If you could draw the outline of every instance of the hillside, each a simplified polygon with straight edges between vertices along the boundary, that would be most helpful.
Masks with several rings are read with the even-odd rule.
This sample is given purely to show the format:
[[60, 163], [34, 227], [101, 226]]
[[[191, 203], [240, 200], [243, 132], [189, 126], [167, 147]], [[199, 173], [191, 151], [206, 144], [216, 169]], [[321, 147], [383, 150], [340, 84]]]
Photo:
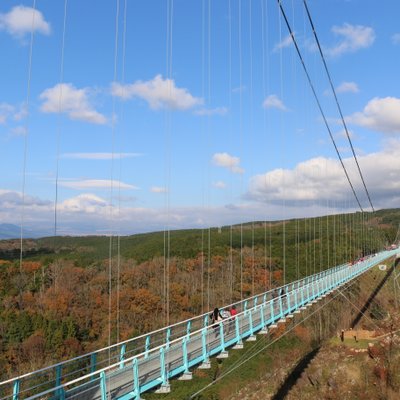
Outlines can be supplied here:
[[[166, 292], [168, 296], [171, 322], [181, 320], [198, 314], [217, 305], [226, 304], [282, 284], [284, 279], [290, 281], [334, 265], [353, 260], [365, 253], [371, 253], [395, 241], [400, 215], [400, 210], [381, 210], [374, 215], [358, 213], [308, 219], [272, 222], [257, 222], [218, 229], [174, 231], [170, 232], [169, 247], [165, 246], [167, 235], [163, 232], [117, 238], [91, 236], [87, 237], [61, 237], [24, 240], [22, 263], [20, 265], [20, 240], [0, 240], [0, 380], [105, 346], [108, 342], [108, 322], [112, 322], [111, 343], [162, 327], [166, 310]], [[164, 257], [164, 250], [169, 253], [168, 265]]]

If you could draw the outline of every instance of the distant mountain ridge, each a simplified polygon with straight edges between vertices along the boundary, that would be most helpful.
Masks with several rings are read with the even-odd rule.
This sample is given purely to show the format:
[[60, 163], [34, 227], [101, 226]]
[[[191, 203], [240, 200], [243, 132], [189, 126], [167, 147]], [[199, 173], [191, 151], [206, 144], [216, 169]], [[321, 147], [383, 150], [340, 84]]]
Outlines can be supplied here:
[[[4, 223], [0, 223], [0, 240], [9, 239], [13, 239], [20, 238], [21, 234], [21, 230], [20, 226], [12, 224]], [[26, 240], [26, 238], [39, 238], [52, 235], [49, 231], [43, 230], [32, 230], [24, 227], [23, 232], [23, 236]]]

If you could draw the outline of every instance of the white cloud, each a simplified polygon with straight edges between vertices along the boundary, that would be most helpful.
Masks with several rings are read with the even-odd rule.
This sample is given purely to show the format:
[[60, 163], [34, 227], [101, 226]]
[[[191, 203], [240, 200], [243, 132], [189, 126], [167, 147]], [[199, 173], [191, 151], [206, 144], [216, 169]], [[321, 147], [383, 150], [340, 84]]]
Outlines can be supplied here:
[[263, 103], [263, 107], [267, 109], [268, 108], [275, 108], [283, 111], [287, 111], [287, 108], [282, 101], [283, 100], [280, 100], [278, 96], [274, 94], [270, 95], [265, 99]]
[[155, 186], [151, 187], [150, 191], [153, 193], [165, 193], [167, 192], [167, 188], [163, 187], [162, 187]]
[[[279, 169], [252, 177], [246, 198], [257, 201], [277, 204], [285, 199], [287, 206], [295, 206], [310, 205], [319, 202], [325, 203], [329, 201], [332, 207], [336, 202], [337, 207], [342, 208], [352, 198], [352, 193], [339, 161], [337, 160], [320, 157], [299, 163], [294, 169]], [[359, 155], [358, 160], [375, 208], [388, 208], [396, 206], [400, 200], [400, 160], [398, 156], [400, 149], [400, 140], [393, 140], [387, 143], [383, 151], [364, 155]], [[352, 156], [348, 156], [344, 162], [359, 198], [365, 208], [369, 205], [365, 192]]]
[[369, 101], [362, 112], [358, 112], [346, 118], [347, 121], [354, 124], [366, 127], [370, 129], [386, 133], [393, 134], [400, 133], [400, 99], [395, 97], [387, 97], [385, 98], [374, 98]]
[[397, 33], [393, 35], [391, 39], [392, 39], [392, 43], [396, 45], [399, 44], [400, 44], [400, 33]]
[[197, 115], [202, 116], [222, 115], [221, 116], [228, 114], [228, 108], [226, 107], [216, 107], [218, 108], [210, 109], [200, 109], [195, 111], [194, 113]]
[[25, 118], [28, 114], [27, 108], [25, 104], [22, 104], [22, 105], [18, 111], [17, 110], [13, 116], [13, 118], [15, 121], [19, 121]]
[[105, 200], [93, 194], [82, 194], [75, 197], [65, 200], [59, 204], [58, 209], [62, 212], [79, 212], [92, 213], [99, 212], [107, 208], [108, 204]]
[[59, 182], [59, 185], [65, 187], [78, 190], [97, 189], [104, 189], [108, 190], [111, 188], [111, 184], [114, 188], [127, 189], [138, 189], [135, 186], [121, 182], [117, 180], [109, 181], [111, 180], [63, 180]]
[[[281, 42], [276, 44], [274, 47], [273, 51], [276, 52], [281, 49], [289, 47], [293, 42], [292, 38], [290, 34], [288, 34]], [[294, 33], [293, 33], [294, 35], [296, 34]]]
[[[345, 130], [346, 129], [342, 129], [342, 130], [336, 133], [335, 132], [335, 137], [338, 138], [348, 139], [347, 138], [347, 134]], [[356, 136], [353, 131], [352, 131], [348, 129], [347, 131], [349, 135], [350, 138], [352, 139], [356, 138]]]
[[66, 153], [61, 155], [61, 158], [72, 159], [98, 160], [102, 160], [121, 159], [137, 157], [141, 155], [142, 154], [136, 153], [114, 153], [116, 154], [110, 153]]
[[71, 84], [63, 83], [47, 89], [41, 93], [40, 98], [43, 102], [41, 109], [42, 112], [51, 113], [64, 113], [74, 120], [80, 120], [97, 124], [105, 124], [107, 120], [103, 115], [96, 111], [90, 103], [89, 98], [89, 88], [77, 89]]
[[218, 182], [213, 182], [213, 186], [216, 188], [220, 189], [224, 189], [228, 186], [227, 185], [225, 182], [221, 181], [216, 181]]
[[[226, 225], [254, 220], [275, 219], [289, 218], [323, 215], [358, 209], [338, 160], [320, 157], [301, 162], [292, 169], [270, 171], [264, 174], [255, 176], [251, 179], [246, 198], [241, 199], [239, 204], [228, 204], [221, 206], [210, 205], [205, 211], [204, 206], [179, 207], [172, 205], [168, 209], [126, 206], [114, 207], [112, 211], [108, 201], [91, 193], [87, 193], [60, 201], [58, 207], [59, 234], [100, 234], [109, 233], [110, 228], [123, 234], [161, 230], [167, 225], [172, 229], [178, 229]], [[358, 158], [375, 208], [396, 208], [400, 202], [400, 139], [391, 139], [386, 144], [382, 151], [360, 156]], [[0, 193], [0, 220], [5, 223], [14, 223], [24, 209], [27, 227], [37, 229], [47, 227], [50, 233], [54, 226], [54, 202], [25, 194], [25, 204], [23, 209], [22, 195], [17, 192], [2, 189]], [[364, 207], [368, 209], [368, 203], [351, 155], [344, 162]], [[285, 208], [283, 212], [282, 200], [285, 200]]]
[[19, 121], [26, 117], [27, 115], [27, 110], [25, 106], [26, 105], [18, 106], [14, 106], [10, 104], [3, 102], [4, 103], [0, 103], [0, 124], [5, 124], [10, 120]]
[[246, 91], [247, 89], [248, 88], [244, 85], [237, 87], [232, 89], [232, 92], [235, 93], [242, 93]]
[[336, 92], [339, 93], [348, 93], [346, 92], [354, 93], [358, 93], [359, 91], [359, 89], [356, 83], [352, 82], [343, 82], [336, 88]]
[[187, 110], [203, 103], [203, 99], [192, 96], [187, 89], [176, 87], [174, 80], [168, 79], [163, 79], [161, 75], [157, 75], [152, 80], [146, 81], [136, 81], [135, 83], [123, 85], [116, 82], [112, 83], [111, 92], [113, 96], [116, 96], [126, 100], [134, 97], [138, 97], [145, 100], [149, 104], [150, 108], [155, 109]]
[[43, 15], [41, 12], [30, 7], [20, 5], [12, 8], [10, 12], [4, 14], [0, 14], [0, 30], [3, 30], [15, 37], [19, 37], [20, 38], [29, 33], [33, 30], [40, 33], [47, 35], [51, 32], [50, 24], [45, 20]]
[[[304, 162], [299, 164], [292, 170], [277, 169], [261, 175], [257, 175], [251, 178], [248, 197], [258, 201], [269, 201], [271, 202], [284, 200], [289, 201], [309, 201], [327, 197], [334, 198], [332, 188], [336, 188], [340, 194], [343, 189], [342, 178], [343, 173], [339, 164], [334, 160], [326, 159], [319, 157]], [[328, 179], [330, 183], [326, 185]]]
[[[42, 200], [37, 197], [28, 195], [23, 196], [20, 192], [3, 189], [0, 189], [0, 210], [2, 209], [13, 208], [17, 206], [20, 206], [24, 204], [29, 207], [38, 207], [51, 204], [51, 202], [46, 200]], [[14, 217], [14, 223], [15, 221], [15, 215]]]
[[27, 131], [26, 127], [20, 126], [19, 126], [12, 128], [11, 131], [10, 130], [12, 136], [22, 136], [26, 135]]
[[0, 103], [0, 124], [4, 124], [8, 121], [7, 120], [14, 111], [14, 107], [7, 103], [3, 103]]
[[324, 48], [324, 52], [328, 55], [333, 57], [342, 55], [342, 54], [355, 52], [361, 49], [370, 47], [373, 43], [375, 39], [375, 34], [374, 30], [370, 27], [359, 25], [353, 25], [345, 23], [341, 26], [332, 26], [332, 32], [336, 35], [342, 38], [339, 43], [332, 47]]
[[232, 156], [227, 153], [217, 153], [213, 155], [212, 160], [214, 164], [214, 165], [226, 168], [230, 170], [231, 172], [240, 174], [244, 172], [244, 171], [240, 166], [240, 159], [241, 158]]

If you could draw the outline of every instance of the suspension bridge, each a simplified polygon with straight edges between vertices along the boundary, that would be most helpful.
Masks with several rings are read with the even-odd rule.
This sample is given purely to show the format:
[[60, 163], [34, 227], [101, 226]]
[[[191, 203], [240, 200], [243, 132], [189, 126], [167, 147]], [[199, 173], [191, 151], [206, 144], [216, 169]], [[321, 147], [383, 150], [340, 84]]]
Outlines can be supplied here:
[[[321, 91], [311, 71], [293, 24], [294, 16], [288, 17], [282, 0], [276, 2], [279, 18], [280, 42], [271, 52], [278, 52], [290, 44], [318, 110], [319, 117], [328, 133], [338, 160], [335, 166], [345, 184], [329, 175], [329, 161], [324, 162], [328, 185], [339, 185], [337, 201], [313, 195], [311, 207], [319, 208], [325, 200], [333, 215], [342, 207], [361, 211], [362, 227], [355, 235], [355, 222], [350, 220], [350, 238], [348, 260], [358, 257], [356, 261], [336, 265], [335, 238], [331, 241], [327, 232], [327, 260], [316, 273], [315, 262], [316, 225], [314, 219], [314, 267], [300, 277], [298, 265], [296, 280], [287, 282], [287, 269], [296, 267], [286, 265], [286, 222], [283, 218], [282, 251], [282, 282], [273, 288], [270, 279], [267, 291], [255, 295], [254, 284], [249, 297], [243, 296], [243, 276], [242, 253], [240, 257], [240, 283], [236, 282], [240, 296], [234, 296], [233, 265], [230, 271], [230, 297], [233, 302], [219, 307], [225, 319], [215, 322], [210, 319], [210, 299], [205, 307], [204, 291], [210, 291], [210, 270], [207, 271], [207, 290], [204, 281], [204, 256], [202, 262], [202, 295], [201, 314], [173, 324], [169, 324], [170, 235], [169, 231], [171, 171], [170, 137], [172, 130], [172, 110], [184, 110], [203, 104], [204, 99], [194, 97], [185, 89], [176, 87], [173, 77], [174, 0], [166, 1], [166, 80], [158, 75], [150, 82], [138, 81], [131, 85], [125, 83], [127, 4], [126, 0], [121, 15], [122, 1], [116, 0], [114, 77], [111, 89], [113, 100], [110, 124], [112, 132], [112, 153], [95, 153], [97, 158], [105, 157], [112, 160], [109, 184], [110, 190], [110, 220], [115, 224], [114, 192], [120, 192], [124, 185], [123, 181], [115, 182], [114, 162], [128, 156], [121, 151], [119, 155], [114, 149], [117, 117], [116, 98], [125, 100], [135, 96], [148, 102], [151, 109], [165, 108], [164, 124], [166, 139], [165, 187], [153, 187], [153, 192], [166, 193], [165, 201], [166, 227], [164, 234], [163, 296], [167, 326], [111, 345], [111, 324], [113, 280], [113, 234], [110, 234], [109, 259], [109, 309], [108, 346], [0, 382], [0, 400], [43, 399], [60, 400], [71, 399], [94, 400], [140, 400], [145, 392], [154, 391], [161, 395], [171, 392], [171, 379], [191, 380], [195, 369], [209, 369], [212, 358], [225, 359], [233, 351], [243, 349], [244, 341], [256, 341], [258, 335], [268, 334], [287, 321], [296, 321], [299, 315], [319, 302], [334, 300], [362, 276], [380, 264], [399, 260], [398, 233], [391, 247], [385, 247], [383, 241], [368, 246], [375, 209], [364, 172], [361, 168], [327, 63], [307, 2], [303, 0], [303, 20], [309, 24], [315, 44], [313, 51], [321, 58], [323, 74], [328, 83], [334, 103], [334, 109], [337, 114], [353, 158], [345, 160], [338, 145]], [[59, 85], [41, 92], [42, 112], [67, 114], [70, 119], [105, 124], [107, 119], [90, 105], [87, 95], [89, 89], [77, 89], [65, 82], [64, 70], [68, 1], [64, 0], [64, 8]], [[244, 113], [243, 102], [245, 87], [243, 80], [243, 8], [240, 0], [237, 6], [237, 15], [233, 16], [233, 5], [229, 0], [227, 9], [229, 24], [227, 39], [229, 43], [229, 102], [232, 109], [232, 92], [240, 93], [236, 124], [239, 128], [239, 147], [243, 147]], [[208, 86], [208, 100], [211, 104], [212, 6], [202, 1], [202, 89], [204, 97]], [[260, 0], [260, 14], [262, 81], [263, 109], [274, 108], [284, 111], [289, 110], [276, 95], [266, 97], [268, 83], [266, 77], [267, 20], [268, 2]], [[281, 201], [284, 215], [290, 187], [285, 182], [283, 167], [277, 191], [281, 196], [269, 198], [267, 193], [276, 174], [262, 176], [262, 190], [247, 195], [268, 199], [273, 206]], [[253, 8], [250, 0], [248, 14], [249, 63], [250, 77], [248, 124], [251, 129], [254, 124], [253, 96], [256, 89], [253, 80]], [[60, 140], [62, 125], [59, 121], [57, 128], [54, 221], [54, 238], [59, 235], [59, 215], [68, 204], [59, 205], [59, 186]], [[33, 41], [36, 22], [43, 32], [50, 31], [33, 1], [26, 108], [29, 110], [32, 70]], [[26, 132], [24, 149], [20, 250], [20, 270], [23, 263], [24, 249], [25, 191], [28, 146]], [[215, 153], [212, 159], [215, 165], [225, 168], [233, 174], [244, 174], [238, 158], [225, 153]], [[232, 37], [234, 17], [237, 17], [238, 88], [233, 87]], [[225, 115], [226, 109], [218, 108], [196, 110], [197, 115]], [[210, 230], [202, 236], [201, 255], [205, 253], [204, 242], [208, 239], [208, 249], [211, 254]], [[281, 54], [280, 67], [280, 90], [283, 94], [283, 65]], [[370, 224], [365, 223], [364, 214], [367, 208], [371, 210]], [[91, 201], [101, 203], [99, 199], [88, 196], [87, 200], [92, 213]], [[87, 180], [85, 184], [96, 186], [105, 182]], [[282, 40], [282, 28], [288, 31], [288, 41]], [[317, 180], [323, 172], [321, 167], [311, 178]], [[240, 228], [241, 253], [243, 249], [243, 224]], [[71, 158], [91, 158], [85, 152]], [[323, 184], [307, 192], [324, 191]], [[216, 187], [225, 187], [225, 182], [215, 182]], [[295, 251], [299, 251], [300, 245], [296, 238]], [[267, 251], [265, 247], [265, 269], [267, 269]], [[122, 121], [125, 115], [122, 110], [118, 116]], [[266, 129], [266, 111], [262, 118]], [[229, 315], [233, 307], [238, 314]], [[312, 256], [310, 247], [305, 258]], [[271, 264], [271, 242], [268, 257]], [[118, 81], [118, 68], [123, 70]], [[328, 259], [333, 252], [335, 262]], [[302, 192], [301, 183], [297, 183], [299, 192]], [[229, 248], [232, 248], [232, 227]], [[357, 166], [350, 172], [349, 164]], [[73, 105], [76, 95], [78, 106]], [[77, 205], [73, 202], [69, 212]], [[120, 56], [122, 65], [117, 65]], [[284, 122], [281, 116], [281, 131]], [[321, 211], [312, 211], [313, 216]], [[209, 212], [209, 205], [203, 209]], [[254, 237], [252, 248], [254, 257]]]
[[[366, 256], [353, 265], [349, 264], [340, 265], [291, 283], [279, 288], [244, 300], [235, 304], [238, 314], [215, 324], [210, 323], [209, 313], [198, 316], [133, 339], [129, 340], [0, 383], [0, 393], [10, 393], [0, 398], [9, 400], [26, 399], [70, 399], [105, 400], [110, 398], [122, 400], [133, 399], [139, 400], [146, 391], [157, 388], [159, 393], [168, 393], [170, 389], [169, 380], [175, 377], [182, 380], [191, 380], [193, 367], [210, 368], [210, 357], [227, 358], [229, 349], [242, 349], [244, 340], [256, 340], [256, 334], [265, 334], [279, 323], [292, 318], [325, 297], [332, 296], [361, 275], [375, 266], [391, 258], [400, 258], [397, 248]], [[229, 310], [232, 305], [227, 305], [220, 310]]]

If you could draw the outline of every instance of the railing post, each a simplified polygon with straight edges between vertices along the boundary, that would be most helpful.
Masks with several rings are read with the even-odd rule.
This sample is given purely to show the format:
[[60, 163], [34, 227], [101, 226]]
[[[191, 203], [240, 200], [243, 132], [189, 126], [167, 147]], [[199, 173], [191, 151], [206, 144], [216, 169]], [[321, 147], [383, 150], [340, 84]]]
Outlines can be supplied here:
[[140, 394], [139, 377], [139, 373], [138, 362], [137, 358], [134, 358], [132, 363], [133, 373], [133, 379], [135, 398], [136, 400], [140, 400]]
[[[61, 386], [62, 376], [62, 365], [57, 365], [56, 368], [56, 387], [57, 387]], [[62, 400], [64, 397], [64, 392], [63, 388], [59, 388], [56, 392], [59, 399]]]
[[121, 369], [124, 368], [124, 362], [126, 349], [126, 345], [125, 343], [121, 346], [120, 355], [120, 364], [119, 368]]
[[271, 323], [273, 324], [275, 321], [274, 304], [274, 299], [271, 299], [270, 303], [270, 307]]
[[344, 270], [338, 270], [332, 277], [332, 288], [335, 288], [337, 286], [341, 279], [341, 276], [344, 272]]
[[[97, 370], [96, 369], [97, 353], [92, 353], [91, 356], [91, 360], [90, 364], [91, 368], [91, 373], [93, 373]], [[91, 381], [94, 381], [96, 379], [94, 375], [91, 376]]]
[[322, 294], [325, 290], [324, 289], [324, 281], [320, 280], [318, 280], [317, 283], [317, 291], [318, 297], [322, 295]]
[[291, 314], [290, 296], [293, 291], [288, 292], [290, 291], [286, 292], [286, 294], [287, 308], [288, 314]]
[[170, 345], [170, 342], [171, 330], [169, 327], [166, 332], [166, 349], [168, 349]]
[[237, 315], [235, 318], [235, 323], [236, 339], [236, 343], [233, 349], [243, 349], [243, 344], [240, 333], [239, 317]]
[[208, 317], [207, 315], [204, 319], [204, 326], [201, 333], [202, 337], [202, 357], [203, 361], [201, 365], [197, 368], [202, 369], [207, 369], [211, 368], [211, 366], [207, 352], [207, 343], [208, 321]]
[[249, 317], [250, 335], [247, 340], [248, 341], [254, 341], [256, 340], [256, 336], [255, 338], [254, 334], [253, 319], [252, 310], [250, 310], [248, 311]]
[[310, 300], [310, 288], [309, 284], [306, 285], [307, 295], [307, 304]]
[[261, 325], [261, 329], [259, 333], [264, 334], [262, 333], [267, 333], [265, 327], [266, 327], [265, 320], [265, 314], [264, 316], [265, 308], [265, 301], [264, 301], [260, 308], [260, 313]]
[[323, 277], [323, 284], [325, 285], [323, 285], [325, 293], [328, 292], [329, 288], [329, 275], [325, 274]]
[[189, 362], [188, 357], [187, 344], [189, 340], [187, 336], [182, 338], [182, 349], [183, 359], [184, 371], [182, 376], [177, 379], [181, 380], [191, 380], [192, 378], [192, 374], [189, 370]]
[[160, 367], [161, 377], [160, 375], [161, 381], [161, 385], [160, 389], [156, 390], [155, 393], [169, 393], [170, 391], [170, 385], [168, 380], [167, 371], [165, 363], [165, 351], [164, 347], [161, 347], [159, 351], [160, 355]]
[[190, 320], [187, 324], [186, 334], [188, 339], [189, 339], [191, 328], [191, 322]]
[[19, 400], [20, 383], [20, 381], [21, 380], [17, 379], [14, 381], [13, 388], [13, 400]]
[[247, 310], [247, 308], [248, 302], [249, 301], [245, 300], [244, 305], [244, 310], [242, 310], [246, 312]]
[[100, 386], [101, 396], [101, 400], [107, 400], [107, 396], [106, 381], [106, 376], [104, 371], [103, 370], [100, 374]]
[[150, 346], [150, 336], [148, 336], [146, 337], [145, 346], [145, 358], [147, 359], [149, 355], [148, 352], [149, 354]]
[[225, 349], [225, 345], [224, 328], [224, 323], [220, 321], [219, 326], [220, 342], [221, 350], [220, 354], [216, 357], [220, 359], [222, 358], [226, 358], [228, 357], [228, 353]]

